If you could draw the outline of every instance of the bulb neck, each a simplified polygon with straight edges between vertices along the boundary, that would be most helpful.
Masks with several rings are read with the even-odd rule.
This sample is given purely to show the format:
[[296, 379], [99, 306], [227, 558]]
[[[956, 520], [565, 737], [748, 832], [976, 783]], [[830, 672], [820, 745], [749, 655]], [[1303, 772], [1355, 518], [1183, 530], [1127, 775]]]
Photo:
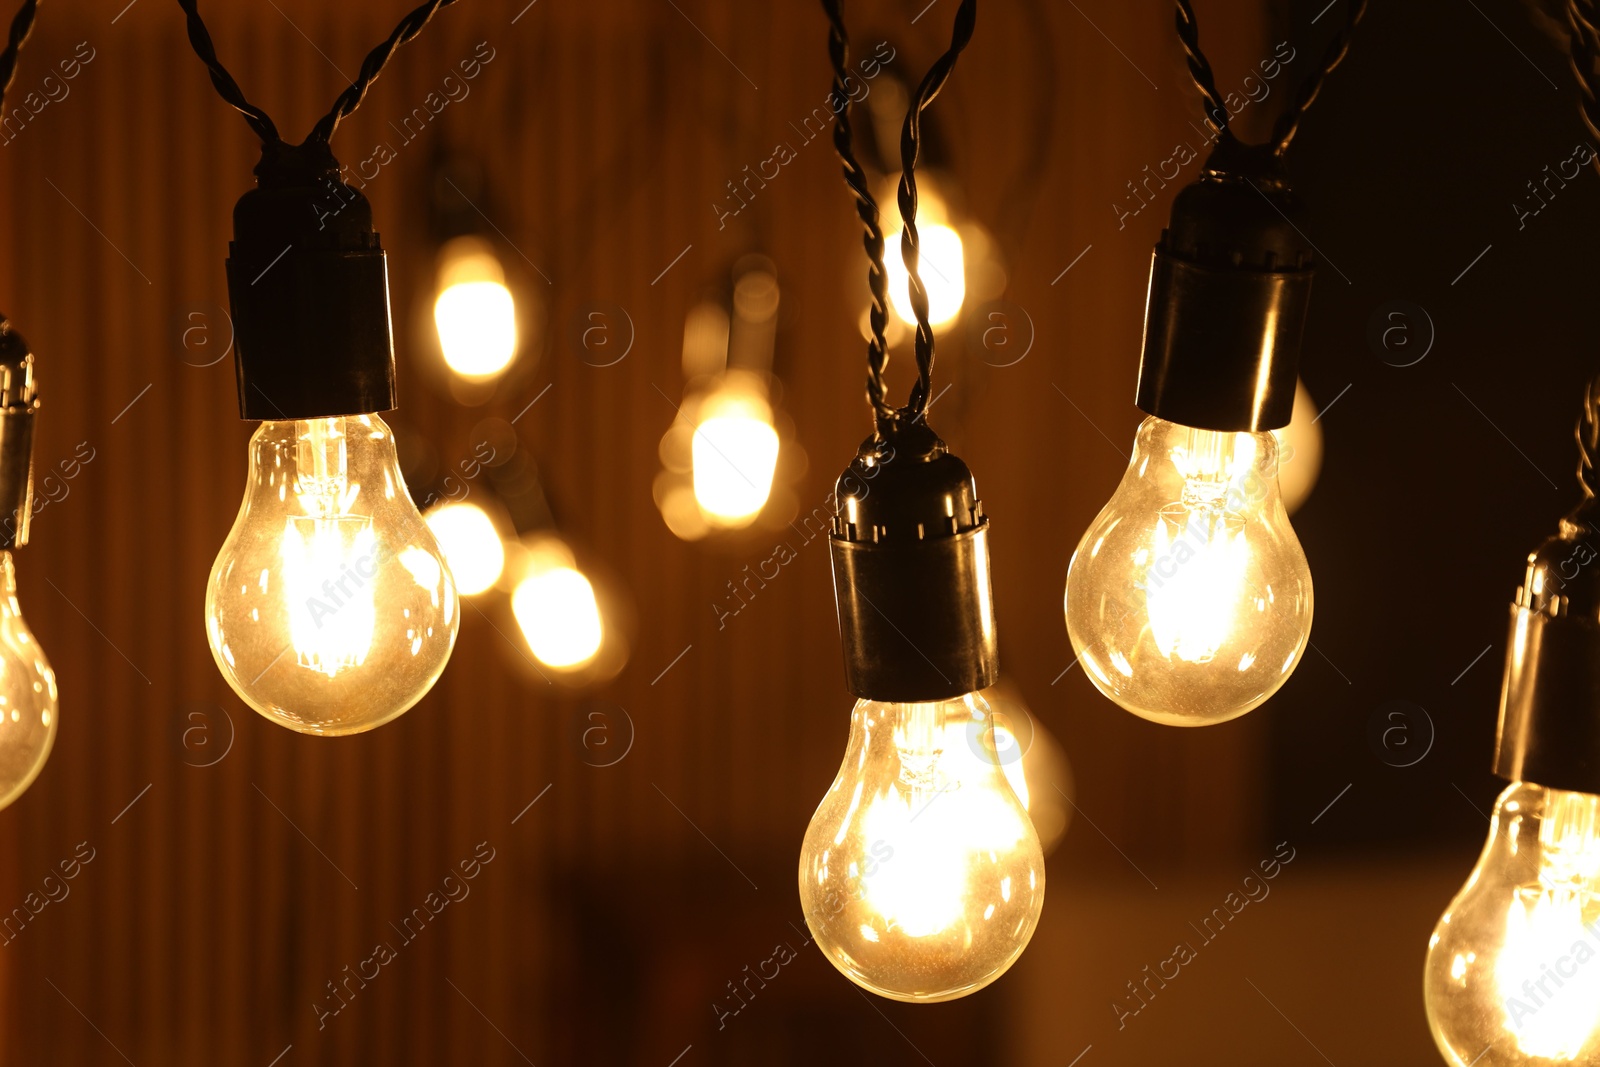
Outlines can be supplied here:
[[986, 688], [998, 679], [998, 657], [987, 539], [988, 528], [969, 468], [925, 425], [918, 424], [869, 438], [838, 480], [830, 545], [847, 686], [858, 698], [895, 703], [939, 702]]
[[1292, 412], [1298, 363], [1313, 274], [1313, 249], [1291, 220], [1299, 211], [1282, 162], [1267, 145], [1245, 146], [1226, 134], [1208, 159], [1201, 177], [1180, 191], [1174, 201], [1170, 222], [1153, 252], [1136, 404], [1146, 413], [1188, 426], [1219, 431], [1264, 431], [1288, 426]]
[[9, 574], [9, 550], [27, 544], [31, 517], [32, 479], [32, 448], [35, 416], [40, 404], [34, 377], [34, 359], [26, 340], [0, 315], [0, 549], [6, 557]]
[[309, 142], [299, 145], [267, 145], [255, 171], [259, 186], [243, 195], [234, 208], [234, 234], [227, 263], [241, 418], [253, 420], [287, 420], [376, 413], [397, 406], [385, 253], [373, 228], [370, 202], [340, 177], [340, 166], [325, 143]]
[[1508, 648], [1503, 681], [1494, 770], [1499, 777], [1572, 792], [1600, 794], [1600, 523], [1600, 509], [1589, 499], [1561, 523], [1560, 532], [1529, 555], [1523, 582], [1510, 609]]

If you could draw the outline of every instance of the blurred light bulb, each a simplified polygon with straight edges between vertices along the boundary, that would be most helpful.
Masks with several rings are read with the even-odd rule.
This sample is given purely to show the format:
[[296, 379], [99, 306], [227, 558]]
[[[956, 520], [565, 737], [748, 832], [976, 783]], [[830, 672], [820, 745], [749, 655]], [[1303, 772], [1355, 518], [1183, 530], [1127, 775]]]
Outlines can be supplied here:
[[1286, 512], [1292, 516], [1311, 493], [1320, 472], [1323, 449], [1323, 434], [1318, 421], [1318, 411], [1303, 382], [1297, 382], [1291, 420], [1288, 426], [1270, 431], [1279, 443], [1279, 484]]
[[1270, 433], [1225, 433], [1196, 429], [1150, 417], [1140, 425], [1129, 468], [1113, 496], [1080, 541], [1069, 567], [1065, 603], [1067, 627], [1074, 648], [1099, 691], [1131, 713], [1168, 725], [1205, 725], [1229, 720], [1250, 711], [1275, 693], [1292, 672], [1308, 640], [1313, 608], [1310, 570], [1279, 496], [1277, 443]]
[[1027, 945], [1042, 909], [1045, 871], [1040, 841], [995, 752], [995, 727], [988, 705], [977, 693], [941, 702], [901, 704], [860, 700], [853, 711], [849, 744], [839, 774], [808, 825], [800, 861], [799, 884], [804, 915], [820, 949], [841, 972], [867, 990], [903, 1002], [936, 1002], [963, 996], [988, 985], [1006, 971]]
[[441, 253], [434, 316], [444, 359], [451, 370], [467, 380], [482, 381], [495, 377], [507, 368], [516, 354], [517, 330], [514, 299], [506, 285], [503, 268], [490, 243], [478, 237], [459, 237], [446, 244]]
[[1476, 867], [1433, 931], [1425, 974], [1425, 1003], [1434, 1038], [1448, 1061], [1458, 1067], [1504, 1067], [1600, 1062], [1600, 797], [1517, 782], [1497, 801], [1487, 845]]
[[[964, 251], [960, 233], [943, 223], [919, 221], [919, 275], [928, 294], [930, 326], [937, 329], [949, 325], [960, 314], [966, 291]], [[909, 293], [909, 273], [898, 249], [902, 234], [898, 230], [884, 238], [891, 253], [884, 258], [891, 304], [898, 317], [913, 329], [917, 322]]]
[[770, 494], [779, 452], [779, 441], [769, 403], [756, 392], [735, 386], [724, 386], [703, 400], [697, 415], [698, 422], [692, 441], [693, 484], [696, 501], [711, 523], [732, 528], [750, 523], [765, 505]]
[[565, 670], [579, 669], [593, 661], [603, 645], [604, 629], [597, 598], [591, 582], [573, 563], [569, 552], [552, 548], [534, 553], [534, 561], [513, 592], [512, 611], [535, 658], [548, 667]]
[[465, 595], [477, 595], [491, 588], [500, 577], [505, 565], [505, 551], [493, 521], [483, 509], [472, 503], [450, 503], [429, 512], [425, 519], [439, 544], [459, 592]]
[[332, 735], [360, 732], [381, 725], [408, 709], [430, 689], [448, 662], [459, 624], [455, 586], [436, 541], [411, 500], [400, 472], [393, 437], [379, 416], [360, 416], [264, 422], [252, 438], [247, 490], [240, 512], [211, 570], [206, 607], [209, 644], [224, 678], [246, 703], [273, 721], [301, 732]]
[[0, 809], [10, 804], [26, 790], [41, 771], [49, 755], [57, 732], [58, 714], [57, 687], [53, 671], [22, 616], [16, 593], [15, 570], [11, 552], [0, 550]]

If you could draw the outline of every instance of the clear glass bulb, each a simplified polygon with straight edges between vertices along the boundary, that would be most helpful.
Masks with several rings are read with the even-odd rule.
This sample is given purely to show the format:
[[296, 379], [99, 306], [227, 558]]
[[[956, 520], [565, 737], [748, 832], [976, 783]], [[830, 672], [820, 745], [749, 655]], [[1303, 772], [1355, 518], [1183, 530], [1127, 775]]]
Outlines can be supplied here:
[[54, 672], [22, 616], [16, 593], [15, 570], [11, 552], [0, 550], [0, 809], [10, 804], [26, 790], [43, 768], [56, 737], [58, 718], [58, 697]]
[[459, 624], [456, 589], [437, 542], [413, 504], [400, 473], [393, 435], [377, 415], [264, 422], [252, 438], [247, 489], [239, 515], [212, 568], [206, 604], [209, 643], [220, 671], [242, 700], [273, 721], [301, 732], [328, 735], [355, 733], [379, 726], [407, 710], [431, 688], [448, 662]]
[[848, 746], [839, 774], [808, 825], [800, 860], [799, 883], [804, 916], [820, 949], [842, 973], [870, 992], [906, 1002], [938, 1002], [970, 994], [996, 980], [1019, 957], [1032, 935], [1043, 904], [1045, 868], [1039, 839], [996, 756], [993, 716], [981, 696], [970, 694], [938, 703], [899, 704], [860, 700], [854, 709]]
[[1425, 973], [1425, 1005], [1435, 1041], [1454, 1067], [1511, 1067], [1600, 1062], [1600, 797], [1517, 782], [1497, 801], [1487, 846], [1467, 882], [1438, 923], [1431, 938]]
[[1069, 568], [1064, 604], [1070, 640], [1093, 683], [1113, 702], [1146, 719], [1170, 725], [1206, 725], [1236, 718], [1267, 700], [1291, 674], [1307, 644], [1314, 601], [1310, 571], [1281, 500], [1277, 476], [1278, 446], [1271, 433], [1225, 433], [1191, 428], [1152, 417], [1140, 424], [1130, 464], [1115, 493], [1080, 541]]

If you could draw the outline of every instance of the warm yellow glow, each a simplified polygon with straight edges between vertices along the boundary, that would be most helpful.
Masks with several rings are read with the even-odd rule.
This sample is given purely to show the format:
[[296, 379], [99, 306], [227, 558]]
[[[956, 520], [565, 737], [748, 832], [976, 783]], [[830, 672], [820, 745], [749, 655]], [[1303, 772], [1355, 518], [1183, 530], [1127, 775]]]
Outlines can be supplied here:
[[370, 650], [375, 622], [375, 607], [372, 584], [361, 577], [360, 568], [369, 567], [377, 552], [369, 518], [358, 516], [292, 517], [286, 523], [281, 544], [283, 576], [289, 613], [291, 639], [299, 664], [332, 677], [345, 670], [362, 664]]
[[1323, 449], [1323, 439], [1317, 407], [1302, 381], [1297, 383], [1290, 425], [1271, 431], [1279, 445], [1278, 474], [1285, 510], [1293, 516], [1313, 490], [1320, 472]]
[[1222, 433], [1149, 418], [1141, 425], [1130, 465], [1115, 493], [1080, 541], [1069, 568], [1065, 605], [1069, 636], [1090, 678], [1105, 695], [1134, 714], [1169, 725], [1201, 725], [1229, 720], [1258, 706], [1283, 684], [1305, 650], [1313, 612], [1310, 570], [1282, 506], [1276, 474], [1277, 444], [1269, 433]]
[[505, 550], [493, 522], [483, 509], [472, 503], [451, 503], [433, 510], [427, 515], [426, 520], [444, 554], [460, 593], [467, 595], [477, 595], [491, 588], [501, 575], [505, 562]]
[[495, 377], [507, 368], [516, 354], [517, 332], [514, 298], [505, 284], [504, 271], [490, 244], [478, 238], [467, 237], [454, 240], [442, 250], [434, 317], [444, 358], [451, 370], [466, 379], [480, 381]]
[[602, 644], [603, 626], [594, 590], [588, 578], [573, 566], [559, 564], [546, 567], [535, 567], [515, 588], [512, 599], [512, 611], [534, 656], [543, 664], [558, 669], [578, 669], [594, 659]]
[[821, 950], [844, 974], [874, 993], [906, 1001], [931, 1002], [966, 995], [990, 983], [1011, 965], [1027, 944], [1042, 905], [1044, 868], [1040, 842], [994, 751], [996, 728], [984, 701], [974, 694], [941, 703], [906, 704], [858, 703], [852, 723], [851, 741], [839, 774], [808, 827], [800, 864], [800, 889], [805, 916]]
[[1519, 888], [1506, 915], [1505, 941], [1493, 974], [1507, 1008], [1506, 1028], [1514, 1035], [1519, 1049], [1528, 1056], [1574, 1062], [1600, 1029], [1600, 961], [1595, 960], [1595, 938], [1586, 925], [1586, 910], [1593, 922], [1600, 869], [1600, 841], [1596, 835], [1596, 811], [1600, 798], [1578, 793], [1555, 793], [1541, 828], [1542, 865], [1539, 883]]
[[[950, 324], [960, 313], [966, 295], [965, 261], [962, 241], [958, 232], [941, 222], [918, 223], [917, 232], [920, 239], [919, 274], [928, 295], [930, 325], [936, 329]], [[899, 318], [909, 326], [915, 327], [916, 319], [909, 293], [909, 274], [900, 251], [901, 232], [886, 235], [887, 254], [885, 261], [891, 305]]]
[[692, 443], [693, 483], [696, 500], [709, 520], [720, 525], [734, 526], [746, 524], [763, 509], [770, 493], [779, 452], [779, 441], [767, 400], [748, 391], [731, 388], [714, 393], [702, 403]]

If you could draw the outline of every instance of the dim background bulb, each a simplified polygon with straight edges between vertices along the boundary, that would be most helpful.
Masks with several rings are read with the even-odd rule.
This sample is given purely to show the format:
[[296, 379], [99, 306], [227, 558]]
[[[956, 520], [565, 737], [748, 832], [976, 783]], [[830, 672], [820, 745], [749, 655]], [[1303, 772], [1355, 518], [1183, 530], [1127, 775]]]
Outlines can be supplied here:
[[1040, 840], [996, 756], [993, 717], [981, 696], [973, 694], [937, 703], [899, 704], [860, 700], [853, 711], [849, 744], [839, 773], [808, 826], [800, 860], [799, 881], [803, 912], [820, 949], [841, 972], [872, 993], [908, 1002], [938, 1002], [975, 992], [1003, 974], [1027, 946], [1043, 905], [1045, 870]]
[[1270, 697], [1294, 670], [1308, 639], [1312, 615], [1312, 582], [1307, 562], [1282, 505], [1277, 482], [1278, 447], [1271, 433], [1222, 433], [1191, 428], [1152, 417], [1141, 423], [1129, 467], [1113, 496], [1084, 535], [1069, 565], [1065, 608], [1070, 639], [1094, 684], [1111, 700], [1141, 717], [1171, 725], [1206, 725], [1241, 716]]
[[545, 666], [563, 671], [580, 670], [595, 660], [604, 645], [605, 629], [599, 604], [592, 582], [578, 567], [570, 549], [559, 541], [548, 537], [529, 547], [523, 573], [512, 591], [512, 613], [534, 657]]
[[482, 381], [495, 377], [509, 366], [517, 351], [517, 329], [514, 298], [505, 283], [505, 272], [491, 245], [483, 239], [469, 236], [453, 239], [441, 249], [437, 296], [433, 313], [444, 359], [451, 370], [467, 380]]
[[731, 528], [747, 524], [763, 509], [770, 495], [780, 447], [769, 402], [752, 386], [742, 383], [731, 374], [728, 381], [701, 404], [692, 441], [693, 485], [696, 502], [710, 523]]
[[439, 544], [459, 592], [464, 595], [478, 595], [490, 589], [499, 579], [505, 567], [505, 552], [503, 543], [493, 521], [483, 509], [470, 502], [447, 504], [429, 511], [426, 522]]
[[401, 475], [391, 432], [377, 415], [263, 423], [252, 438], [246, 495], [237, 519], [213, 566], [207, 594], [208, 636], [215, 660], [227, 681], [246, 703], [277, 723], [302, 732], [333, 735], [369, 730], [403, 713], [429, 690], [447, 664], [460, 622], [454, 583], [434, 536], [412, 502]]
[[1600, 1062], [1600, 797], [1515, 783], [1501, 795], [1495, 809], [1488, 842], [1475, 869], [1436, 927], [1429, 946], [1425, 976], [1425, 1003], [1434, 1038], [1447, 1060], [1456, 1067], [1536, 1067]]
[[47, 659], [23, 619], [16, 595], [15, 570], [11, 552], [0, 550], [0, 809], [10, 804], [25, 791], [41, 771], [49, 755], [57, 732], [58, 700], [55, 677]]

